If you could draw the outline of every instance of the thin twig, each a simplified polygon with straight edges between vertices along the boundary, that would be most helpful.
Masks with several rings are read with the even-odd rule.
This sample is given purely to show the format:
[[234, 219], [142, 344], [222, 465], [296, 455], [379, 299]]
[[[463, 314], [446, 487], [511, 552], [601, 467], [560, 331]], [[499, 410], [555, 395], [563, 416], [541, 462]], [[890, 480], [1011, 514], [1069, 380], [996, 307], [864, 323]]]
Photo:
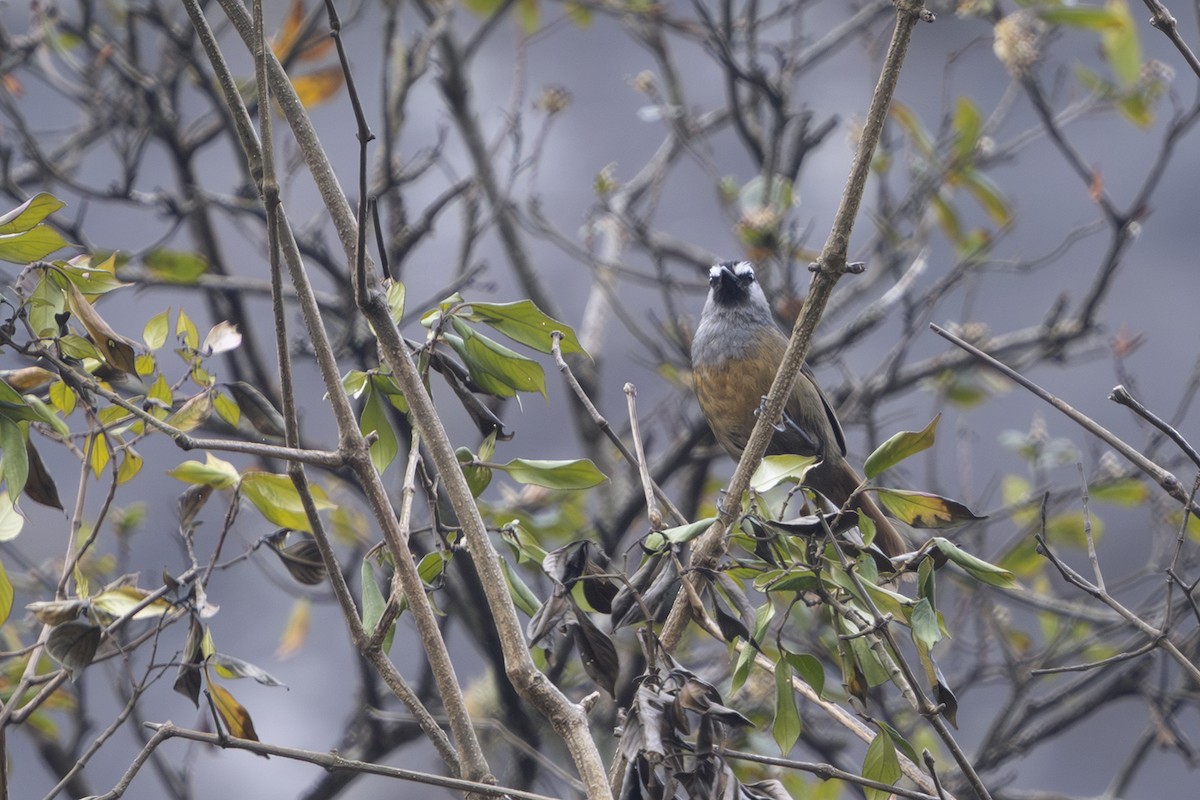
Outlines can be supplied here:
[[637, 415], [636, 404], [636, 389], [633, 384], [627, 382], [623, 388], [627, 401], [627, 408], [631, 426], [631, 435], [633, 439], [637, 461], [637, 467], [640, 478], [647, 507], [647, 513], [652, 531], [661, 530], [663, 520], [655, 502], [654, 489], [654, 483], [650, 476], [640, 432], [640, 427]]
[[1065, 402], [1006, 365], [943, 328], [931, 322], [930, 329], [989, 366], [1025, 388], [1066, 415], [1086, 430], [1107, 443], [1133, 464], [1153, 479], [1172, 497], [1178, 500], [1195, 513], [1200, 510], [1190, 500], [1180, 481], [1176, 477], [1142, 455], [1135, 449], [1103, 427]]
[[[598, 410], [574, 375], [570, 367], [562, 356], [560, 345], [563, 333], [555, 331], [551, 333], [552, 343], [552, 352], [555, 362], [567, 383], [585, 409], [593, 423], [613, 444], [628, 463], [636, 468], [640, 468], [640, 459], [631, 452], [603, 415]], [[668, 512], [678, 525], [687, 524], [687, 520], [660, 486], [652, 481], [654, 496], [666, 507]]]
[[122, 796], [146, 759], [162, 742], [172, 738], [179, 738], [227, 749], [242, 750], [260, 755], [274, 756], [313, 764], [329, 771], [351, 771], [357, 774], [369, 774], [448, 789], [452, 791], [482, 794], [495, 797], [510, 797], [516, 800], [559, 800], [547, 796], [521, 790], [345, 758], [333, 752], [324, 752], [288, 747], [178, 727], [169, 721], [160, 724], [146, 723], [155, 732], [116, 787], [108, 793], [83, 800], [113, 800]]

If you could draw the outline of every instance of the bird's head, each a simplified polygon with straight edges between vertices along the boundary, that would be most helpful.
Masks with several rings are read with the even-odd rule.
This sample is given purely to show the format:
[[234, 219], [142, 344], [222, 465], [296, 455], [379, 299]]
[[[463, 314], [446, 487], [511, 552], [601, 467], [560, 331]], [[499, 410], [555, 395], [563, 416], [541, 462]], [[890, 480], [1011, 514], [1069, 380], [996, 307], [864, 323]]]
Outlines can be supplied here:
[[770, 314], [769, 305], [763, 291], [756, 278], [753, 266], [747, 261], [729, 261], [711, 267], [709, 274], [710, 289], [708, 303], [712, 310], [724, 310], [747, 311], [752, 309]]

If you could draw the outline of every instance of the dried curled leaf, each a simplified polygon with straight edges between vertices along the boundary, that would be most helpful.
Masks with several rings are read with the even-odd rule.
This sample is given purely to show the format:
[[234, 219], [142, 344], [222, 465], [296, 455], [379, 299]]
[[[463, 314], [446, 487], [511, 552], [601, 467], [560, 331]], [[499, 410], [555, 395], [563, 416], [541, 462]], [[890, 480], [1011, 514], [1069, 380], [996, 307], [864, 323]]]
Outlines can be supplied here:
[[223, 687], [210, 681], [208, 691], [221, 721], [230, 735], [237, 738], [259, 741], [251, 718], [248, 712], [233, 696], [230, 692]]
[[67, 280], [66, 294], [68, 305], [72, 313], [84, 327], [96, 348], [110, 367], [136, 377], [136, 354], [133, 342], [115, 331], [100, 315], [73, 282]]
[[[277, 535], [277, 543], [273, 542], [274, 549], [285, 567], [294, 579], [305, 585], [316, 585], [324, 581], [327, 574], [326, 568], [315, 540], [311, 536], [296, 534], [300, 538], [288, 545], [282, 545], [285, 537]], [[278, 532], [287, 535], [287, 530]]]

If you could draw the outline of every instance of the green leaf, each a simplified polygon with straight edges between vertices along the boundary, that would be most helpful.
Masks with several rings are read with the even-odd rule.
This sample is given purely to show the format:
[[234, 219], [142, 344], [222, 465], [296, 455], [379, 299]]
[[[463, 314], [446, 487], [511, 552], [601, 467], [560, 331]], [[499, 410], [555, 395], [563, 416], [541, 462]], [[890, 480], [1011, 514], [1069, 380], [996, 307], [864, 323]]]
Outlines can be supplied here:
[[515, 458], [503, 465], [494, 465], [494, 469], [500, 469], [519, 482], [553, 489], [566, 490], [587, 489], [605, 482], [608, 480], [589, 459], [563, 460], [534, 460]]
[[422, 557], [418, 563], [417, 569], [419, 577], [428, 586], [435, 586], [442, 577], [449, 557], [445, 550], [434, 550]]
[[687, 524], [673, 527], [651, 533], [643, 541], [643, 546], [648, 550], [655, 551], [660, 549], [666, 544], [682, 544], [692, 540], [708, 529], [717, 518], [712, 516]]
[[66, 670], [73, 680], [93, 661], [101, 639], [101, 629], [93, 623], [80, 620], [72, 620], [53, 627], [45, 643], [45, 651]]
[[571, 327], [550, 317], [543, 312], [529, 299], [510, 303], [490, 303], [470, 302], [470, 313], [465, 317], [472, 321], [483, 322], [513, 340], [540, 352], [548, 354], [552, 352], [552, 332], [557, 330], [563, 334], [559, 349], [565, 355], [573, 353], [586, 354]]
[[986, 518], [975, 514], [962, 504], [948, 498], [929, 493], [878, 487], [873, 490], [881, 503], [893, 516], [913, 527], [934, 529], [951, 527], [967, 522]]
[[[243, 476], [241, 483], [241, 494], [253, 504], [267, 520], [281, 527], [312, 533], [298, 490], [286, 474], [259, 472], [250, 472]], [[310, 485], [310, 492], [314, 506], [318, 511], [333, 508], [334, 504], [328, 500], [320, 486]]]
[[825, 681], [825, 672], [824, 667], [816, 657], [808, 654], [785, 652], [784, 657], [798, 676], [820, 696], [823, 692]]
[[948, 540], [942, 537], [934, 537], [931, 541], [948, 559], [956, 564], [973, 577], [988, 584], [1004, 588], [1013, 586], [1015, 582], [1015, 576], [1007, 570], [980, 559], [959, 548]]
[[15, 502], [24, 489], [29, 475], [29, 461], [26, 444], [26, 435], [21, 426], [4, 416], [0, 416], [0, 471], [6, 483], [8, 497]]
[[799, 737], [802, 730], [801, 722], [795, 701], [795, 696], [791, 682], [792, 670], [790, 663], [784, 658], [780, 658], [775, 665], [775, 712], [772, 724], [772, 733], [784, 757], [788, 754]]
[[897, 729], [887, 723], [880, 720], [875, 720], [876, 724], [889, 735], [896, 750], [914, 764], [919, 764], [920, 760], [913, 746], [906, 738], [901, 735]]
[[183, 482], [195, 485], [206, 485], [221, 489], [232, 487], [239, 481], [240, 475], [236, 468], [230, 463], [216, 457], [210, 453], [206, 453], [206, 461], [202, 464], [196, 461], [185, 461], [174, 470], [168, 471], [168, 475]]
[[386, 294], [387, 302], [389, 309], [389, 316], [394, 324], [398, 324], [403, 316], [405, 300], [405, 283], [388, 278], [383, 282]]
[[30, 406], [24, 397], [5, 381], [0, 378], [0, 416], [12, 421], [40, 421], [40, 416], [35, 408]]
[[513, 396], [514, 392], [537, 392], [546, 397], [544, 370], [539, 363], [519, 354], [491, 339], [476, 332], [458, 318], [453, 318], [451, 322], [459, 338], [447, 335], [446, 339], [464, 361], [472, 377], [484, 390], [501, 397]]
[[786, 480], [791, 480], [798, 483], [803, 481], [806, 474], [820, 459], [814, 456], [786, 455], [771, 455], [764, 458], [755, 471], [750, 480], [750, 486], [757, 492], [766, 492]]
[[369, 450], [372, 462], [378, 472], [382, 474], [395, 458], [399, 450], [398, 440], [391, 424], [381, 392], [376, 390], [372, 378], [371, 389], [367, 394], [359, 421], [360, 430], [364, 436], [375, 433], [377, 438], [371, 445]]
[[[478, 498], [491, 482], [493, 471], [488, 467], [473, 465], [477, 458], [466, 447], [456, 449], [456, 457], [462, 468], [463, 473], [473, 497]], [[482, 461], [487, 460], [481, 456], [478, 460]]]
[[500, 562], [510, 594], [517, 608], [531, 618], [535, 616], [541, 607], [542, 603], [523, 580], [511, 567], [505, 558], [501, 558]]
[[91, 299], [131, 284], [117, 279], [115, 272], [116, 254], [114, 253], [101, 260], [85, 255], [78, 256], [65, 263], [55, 262], [59, 269], [58, 274], [67, 279], [70, 286], [65, 287], [69, 291], [71, 286]]
[[186, 285], [193, 284], [210, 268], [207, 260], [197, 253], [164, 249], [156, 249], [146, 254], [143, 260], [146, 269], [157, 278], [166, 282]]
[[[386, 605], [386, 601], [379, 588], [372, 563], [369, 558], [364, 558], [360, 570], [360, 576], [362, 591], [362, 620], [364, 628], [369, 636], [373, 634], [381, 619]], [[389, 652], [394, 637], [395, 625], [394, 620], [382, 641], [382, 652]]]
[[369, 377], [368, 373], [357, 370], [350, 370], [342, 379], [342, 386], [348, 397], [352, 399], [358, 399], [369, 384]]
[[58, 343], [62, 353], [66, 357], [82, 361], [89, 359], [93, 360], [99, 364], [104, 361], [104, 356], [92, 342], [76, 334], [69, 334], [59, 338]]
[[930, 448], [934, 444], [937, 425], [940, 419], [940, 413], [921, 431], [904, 431], [896, 433], [876, 449], [865, 461], [864, 472], [868, 479], [872, 479], [888, 469], [911, 456]]
[[937, 618], [937, 613], [933, 608], [928, 599], [921, 597], [913, 607], [910, 616], [910, 623], [913, 637], [927, 648], [931, 648], [943, 637]]
[[28, 317], [35, 334], [41, 337], [53, 337], [59, 333], [56, 316], [65, 310], [66, 304], [65, 294], [60, 283], [62, 279], [57, 273], [47, 270], [42, 275], [30, 297], [28, 309]]
[[[872, 780], [887, 784], [894, 784], [902, 775], [895, 747], [890, 736], [885, 730], [881, 730], [873, 739], [864, 758], [863, 776]], [[889, 791], [872, 788], [864, 789], [867, 800], [887, 800], [891, 795]]]

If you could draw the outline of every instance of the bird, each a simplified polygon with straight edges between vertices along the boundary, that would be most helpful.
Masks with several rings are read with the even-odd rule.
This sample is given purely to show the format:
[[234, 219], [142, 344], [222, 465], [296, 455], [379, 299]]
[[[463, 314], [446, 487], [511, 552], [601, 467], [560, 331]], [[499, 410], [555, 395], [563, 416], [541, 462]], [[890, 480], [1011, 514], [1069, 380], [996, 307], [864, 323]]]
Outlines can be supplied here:
[[[693, 387], [701, 409], [720, 446], [735, 460], [739, 460], [755, 424], [757, 414], [781, 364], [789, 340], [777, 324], [750, 261], [729, 261], [712, 266], [709, 273], [710, 288], [691, 346]], [[835, 413], [808, 366], [804, 364], [786, 402], [781, 423], [776, 428], [765, 454], [770, 455], [792, 454], [817, 457], [822, 460], [807, 472], [803, 482], [839, 508], [849, 508], [866, 515], [874, 523], [876, 534], [873, 543], [890, 558], [908, 551], [906, 540], [866, 492], [854, 493], [863, 481], [846, 459], [845, 435]]]

